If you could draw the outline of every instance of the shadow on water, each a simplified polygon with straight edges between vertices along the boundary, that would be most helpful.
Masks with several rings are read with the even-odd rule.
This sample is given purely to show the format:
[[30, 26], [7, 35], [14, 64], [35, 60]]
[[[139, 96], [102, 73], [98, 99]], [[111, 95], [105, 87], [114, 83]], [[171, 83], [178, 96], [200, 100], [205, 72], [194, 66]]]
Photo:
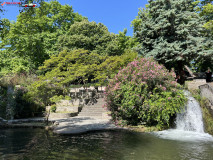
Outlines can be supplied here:
[[144, 160], [149, 159], [165, 160], [194, 159], [211, 159], [213, 156], [212, 150], [213, 150], [213, 142], [199, 142], [201, 143], [178, 141], [159, 138], [153, 134], [143, 133], [138, 133], [119, 131], [97, 132], [72, 136], [59, 136], [47, 131], [39, 129], [6, 129], [0, 131], [0, 159], [6, 159], [10, 160], [17, 159], [55, 159], [62, 160], [60, 159], [83, 160]]
[[186, 110], [186, 111], [178, 115], [177, 116], [177, 128], [159, 132], [150, 133], [138, 133], [123, 131], [111, 131], [93, 132], [81, 135], [67, 136], [61, 136], [54, 134], [51, 132], [40, 129], [4, 129], [0, 130], [0, 159], [7, 160], [27, 159], [36, 160], [64, 160], [62, 159], [71, 160], [184, 160], [213, 160], [213, 137], [203, 132], [202, 115], [198, 103], [190, 95]]

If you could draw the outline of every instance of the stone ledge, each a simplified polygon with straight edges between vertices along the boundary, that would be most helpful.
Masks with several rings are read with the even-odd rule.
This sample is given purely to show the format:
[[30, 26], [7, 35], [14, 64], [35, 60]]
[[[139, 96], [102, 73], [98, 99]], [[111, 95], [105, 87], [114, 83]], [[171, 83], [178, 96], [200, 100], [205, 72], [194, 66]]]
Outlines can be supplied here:
[[106, 130], [110, 130], [123, 129], [123, 128], [118, 127], [111, 123], [111, 121], [107, 120], [94, 119], [90, 117], [75, 117], [73, 118], [72, 118], [64, 120], [60, 120], [56, 121], [58, 125], [54, 126], [53, 128], [53, 132], [59, 134], [63, 135], [67, 135], [80, 134], [89, 132], [94, 131]]
[[68, 118], [73, 117], [78, 115], [78, 112], [75, 112], [71, 113], [50, 113], [49, 118], [48, 116], [49, 119], [60, 118]]

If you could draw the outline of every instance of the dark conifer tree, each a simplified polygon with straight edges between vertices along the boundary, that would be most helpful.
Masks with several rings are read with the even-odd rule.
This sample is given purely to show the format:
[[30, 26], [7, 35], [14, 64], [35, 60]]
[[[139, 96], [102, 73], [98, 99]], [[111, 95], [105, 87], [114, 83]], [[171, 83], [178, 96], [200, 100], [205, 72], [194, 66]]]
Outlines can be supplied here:
[[169, 69], [174, 67], [176, 71], [180, 73], [185, 65], [190, 63], [191, 61], [201, 57], [202, 56], [209, 56], [213, 54], [213, 50], [209, 48], [212, 44], [212, 41], [208, 37], [204, 37], [202, 33], [206, 30], [203, 26], [205, 22], [199, 14], [195, 12], [195, 8], [197, 4], [192, 0], [149, 0], [149, 4], [145, 10], [140, 10], [137, 18], [133, 21], [133, 25], [135, 33], [135, 37], [139, 40], [140, 44], [137, 49], [141, 55], [148, 57], [152, 56], [161, 63], [165, 65]]

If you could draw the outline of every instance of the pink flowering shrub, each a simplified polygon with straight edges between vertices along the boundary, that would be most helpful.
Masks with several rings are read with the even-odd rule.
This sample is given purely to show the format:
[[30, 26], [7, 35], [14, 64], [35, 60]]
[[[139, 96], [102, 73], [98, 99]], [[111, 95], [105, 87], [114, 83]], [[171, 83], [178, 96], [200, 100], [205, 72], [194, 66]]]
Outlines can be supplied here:
[[159, 65], [157, 62], [152, 59], [142, 58], [136, 58], [133, 62], [129, 63], [126, 67], [118, 72], [118, 73], [105, 89], [105, 99], [106, 103], [105, 105], [111, 112], [112, 117], [116, 123], [123, 122], [134, 125], [141, 123], [145, 123], [151, 126], [156, 125], [159, 129], [165, 126], [165, 125], [169, 126], [171, 117], [172, 117], [181, 110], [184, 106], [186, 99], [182, 91], [178, 89], [178, 85], [175, 79], [175, 75], [174, 71], [169, 72], [163, 65]]

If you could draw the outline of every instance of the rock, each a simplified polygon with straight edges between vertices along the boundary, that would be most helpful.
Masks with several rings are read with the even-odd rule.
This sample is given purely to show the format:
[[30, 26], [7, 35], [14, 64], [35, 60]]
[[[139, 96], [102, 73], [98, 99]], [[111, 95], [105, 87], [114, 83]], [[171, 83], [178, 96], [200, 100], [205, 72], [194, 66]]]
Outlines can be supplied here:
[[7, 120], [4, 119], [0, 117], [0, 125], [3, 125], [7, 123]]

